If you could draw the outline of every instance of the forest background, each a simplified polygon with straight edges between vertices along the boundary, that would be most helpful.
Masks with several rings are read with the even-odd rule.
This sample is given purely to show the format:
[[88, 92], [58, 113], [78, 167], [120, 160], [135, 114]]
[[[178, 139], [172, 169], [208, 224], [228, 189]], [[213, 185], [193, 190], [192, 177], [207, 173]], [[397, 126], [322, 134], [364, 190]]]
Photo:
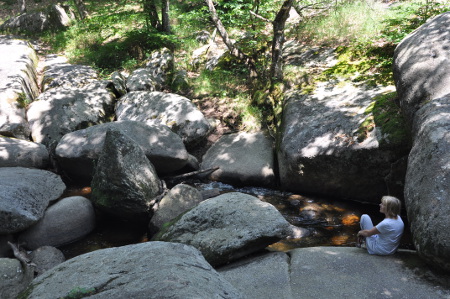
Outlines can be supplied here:
[[[449, 0], [417, 0], [388, 2], [376, 0], [258, 0], [157, 0], [72, 0], [63, 2], [70, 5], [78, 17], [68, 29], [60, 31], [49, 31], [28, 36], [42, 44], [41, 54], [51, 53], [64, 54], [73, 64], [86, 64], [95, 67], [103, 77], [108, 78], [111, 73], [118, 70], [127, 73], [142, 66], [153, 51], [166, 47], [174, 52], [175, 64], [174, 74], [181, 70], [187, 73], [188, 87], [170, 86], [168, 91], [187, 96], [200, 107], [220, 114], [220, 118], [231, 130], [248, 131], [267, 129], [275, 133], [280, 121], [283, 94], [288, 89], [301, 89], [304, 93], [312, 92], [316, 83], [339, 77], [354, 82], [362, 82], [369, 85], [393, 85], [392, 68], [394, 47], [408, 34], [432, 17], [450, 9]], [[295, 39], [300, 45], [310, 49], [334, 48], [339, 62], [331, 69], [304, 69], [288, 65], [283, 66], [281, 57], [284, 42]], [[193, 51], [209, 41], [201, 38], [204, 32], [225, 44], [229, 50], [227, 55], [222, 56], [217, 66], [210, 70], [192, 63]], [[62, 1], [50, 0], [0, 0], [0, 24], [25, 10], [29, 13]], [[288, 19], [289, 12], [294, 12], [295, 18]]]

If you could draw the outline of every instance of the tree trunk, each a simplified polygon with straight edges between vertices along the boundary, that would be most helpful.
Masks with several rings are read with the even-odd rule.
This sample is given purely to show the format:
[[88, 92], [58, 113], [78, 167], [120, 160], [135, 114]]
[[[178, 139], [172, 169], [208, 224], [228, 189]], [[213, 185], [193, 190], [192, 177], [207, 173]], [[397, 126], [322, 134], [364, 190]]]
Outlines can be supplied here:
[[154, 28], [159, 30], [161, 26], [161, 25], [158, 14], [157, 7], [155, 3], [155, 0], [143, 0], [143, 7], [144, 11], [147, 15], [147, 20], [151, 21], [150, 22], [150, 26]]
[[282, 49], [284, 42], [284, 34], [285, 24], [287, 19], [289, 15], [290, 10], [293, 4], [293, 0], [286, 0], [283, 4], [276, 16], [273, 22], [273, 35], [274, 33], [272, 44], [272, 60], [270, 70], [270, 76], [272, 83], [282, 80], [283, 75], [282, 72]]
[[26, 1], [24, 0], [18, 0], [18, 6], [21, 14], [26, 13]]
[[253, 60], [237, 48], [235, 46], [229, 37], [227, 32], [223, 24], [218, 16], [212, 0], [204, 0], [208, 6], [211, 16], [212, 20], [214, 23], [218, 31], [221, 36], [223, 41], [229, 50], [231, 54], [239, 59], [244, 62], [247, 66], [250, 72], [250, 78], [253, 78], [257, 77], [257, 73], [255, 64]]
[[83, 2], [83, 0], [74, 0], [75, 5], [79, 15], [81, 19], [85, 19], [88, 15], [88, 11], [87, 11], [85, 6]]
[[168, 33], [170, 32], [170, 28], [169, 11], [169, 0], [162, 0], [162, 31]]

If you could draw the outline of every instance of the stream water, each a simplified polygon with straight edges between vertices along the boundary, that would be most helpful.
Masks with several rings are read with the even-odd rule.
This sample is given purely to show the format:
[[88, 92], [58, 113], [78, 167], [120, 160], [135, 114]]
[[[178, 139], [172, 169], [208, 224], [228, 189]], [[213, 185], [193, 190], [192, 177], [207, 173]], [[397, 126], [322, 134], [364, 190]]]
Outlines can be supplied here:
[[[375, 224], [382, 220], [383, 216], [379, 211], [379, 205], [335, 200], [297, 194], [264, 188], [252, 187], [236, 188], [230, 185], [216, 182], [204, 183], [189, 183], [200, 191], [214, 189], [222, 193], [237, 191], [253, 195], [266, 202], [270, 203], [277, 208], [287, 221], [296, 227], [294, 235], [269, 246], [268, 250], [285, 251], [296, 248], [318, 246], [355, 246], [360, 217], [364, 213], [369, 214]], [[60, 247], [67, 259], [81, 254], [99, 249], [120, 246], [148, 241], [147, 228], [130, 223], [123, 223], [98, 213], [96, 229], [82, 240]], [[406, 249], [414, 249], [408, 227], [406, 214], [403, 210], [401, 217], [405, 222], [405, 231], [400, 247]], [[89, 198], [90, 187], [84, 188], [69, 188], [65, 196], [81, 195]]]

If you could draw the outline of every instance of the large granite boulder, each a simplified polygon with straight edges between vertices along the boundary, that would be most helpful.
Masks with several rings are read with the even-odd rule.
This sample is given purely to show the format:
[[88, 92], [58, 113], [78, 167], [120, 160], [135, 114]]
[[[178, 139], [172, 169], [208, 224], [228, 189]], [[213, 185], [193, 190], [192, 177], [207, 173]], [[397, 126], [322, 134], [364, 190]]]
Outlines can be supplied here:
[[157, 92], [136, 91], [127, 93], [117, 104], [116, 112], [117, 120], [131, 120], [143, 122], [150, 125], [155, 124], [163, 124], [169, 127], [182, 138], [183, 142], [188, 146], [192, 146], [202, 141], [204, 141], [211, 128], [210, 124], [200, 110], [188, 99], [179, 95], [169, 93]]
[[107, 90], [102, 82], [96, 82], [81, 88], [69, 88], [61, 87], [49, 89], [40, 95], [37, 100], [30, 104], [27, 113], [28, 120], [32, 131], [32, 137], [33, 141], [49, 146], [55, 147], [59, 141], [65, 134], [107, 121], [111, 118], [114, 111], [115, 97]]
[[449, 165], [450, 155], [450, 72], [449, 66], [450, 54], [448, 50], [450, 46], [450, 11], [430, 20], [405, 38], [397, 47], [394, 54], [394, 77], [399, 96], [399, 102], [403, 112], [412, 128], [413, 146], [408, 161], [408, 169], [405, 182], [405, 199], [407, 211], [414, 243], [420, 255], [431, 264], [444, 269], [450, 272], [450, 234], [446, 225], [450, 219], [450, 169]]
[[450, 93], [450, 72], [448, 69], [448, 61], [450, 58], [450, 52], [447, 50], [450, 45], [450, 33], [448, 29], [450, 25], [450, 11], [433, 18], [409, 35], [399, 43], [394, 52], [394, 67], [393, 72], [401, 109], [404, 114], [409, 125], [413, 123], [415, 114], [425, 102], [442, 97]]
[[0, 26], [0, 30], [5, 30], [14, 32], [39, 33], [51, 29], [62, 29], [68, 27], [71, 21], [74, 20], [74, 16], [69, 7], [70, 6], [54, 5], [50, 5], [46, 10], [37, 12], [20, 14], [20, 15], [12, 17], [5, 22]]
[[73, 258], [53, 268], [35, 279], [26, 291], [22, 293], [22, 298], [61, 298], [65, 297], [76, 298], [86, 297], [99, 298], [190, 298], [221, 298], [238, 299], [243, 297], [236, 289], [208, 264], [198, 250], [188, 245], [162, 242], [148, 242], [139, 244], [99, 250]]
[[26, 248], [30, 250], [34, 250], [43, 246], [53, 246], [58, 247], [78, 240], [90, 233], [95, 227], [95, 215], [93, 206], [89, 199], [79, 196], [73, 196], [64, 198], [51, 206], [47, 209], [42, 219], [19, 235], [19, 243]]
[[448, 225], [450, 221], [450, 102], [450, 94], [444, 97], [430, 101], [422, 106], [415, 114], [413, 126], [414, 144], [409, 156], [405, 187], [405, 199], [409, 223], [415, 246], [420, 255], [431, 263], [450, 272], [450, 249]]
[[[275, 298], [292, 299], [291, 285], [290, 270], [290, 259], [287, 253], [281, 252], [272, 252], [259, 256], [252, 257], [244, 259], [217, 269], [220, 274], [235, 287], [248, 299]], [[300, 276], [298, 279], [302, 279]]]
[[68, 174], [79, 178], [91, 180], [92, 178], [94, 164], [102, 152], [106, 133], [109, 129], [118, 130], [131, 139], [142, 149], [147, 157], [152, 163], [158, 173], [165, 174], [176, 171], [184, 167], [188, 163], [189, 155], [180, 137], [174, 133], [165, 125], [154, 125], [150, 126], [140, 122], [132, 121], [120, 121], [96, 125], [85, 129], [79, 130], [66, 134], [59, 142], [55, 150], [55, 155], [61, 168]]
[[125, 220], [148, 223], [151, 215], [151, 208], [155, 204], [157, 196], [162, 192], [161, 183], [151, 162], [146, 158], [145, 154], [139, 146], [132, 140], [126, 136], [120, 131], [109, 130], [106, 134], [103, 150], [98, 160], [95, 170], [91, 186], [92, 190], [91, 199], [96, 207], [120, 219]]
[[140, 68], [133, 71], [127, 79], [126, 83], [127, 89], [129, 92], [136, 91], [160, 91], [164, 88], [156, 81], [153, 74], [151, 70], [146, 68]]
[[49, 154], [47, 148], [41, 144], [19, 139], [3, 137], [0, 136], [0, 167], [15, 167], [19, 166], [22, 167], [39, 168], [41, 169], [46, 168], [49, 162]]
[[161, 91], [167, 88], [168, 78], [173, 69], [173, 62], [174, 60], [173, 55], [169, 49], [163, 48], [162, 50], [153, 52], [147, 61], [145, 68], [140, 68], [133, 71], [127, 79], [127, 89], [130, 91]]
[[0, 258], [0, 298], [5, 299], [16, 299], [18, 294], [26, 288], [30, 284], [34, 277], [34, 272], [30, 269], [32, 268], [24, 269], [20, 262], [16, 259], [4, 258]]
[[350, 85], [329, 87], [323, 82], [311, 96], [295, 92], [286, 95], [278, 151], [278, 158], [281, 188], [295, 192], [303, 192], [338, 198], [372, 202], [378, 202], [383, 195], [390, 194], [402, 198], [401, 188], [396, 188], [401, 194], [393, 194], [386, 180], [404, 182], [404, 171], [390, 172], [394, 168], [398, 168], [399, 161], [404, 161], [410, 149], [409, 136], [398, 109], [393, 100], [396, 95], [387, 92], [393, 88], [367, 89], [363, 87]]
[[276, 180], [275, 175], [274, 142], [271, 137], [261, 132], [257, 133], [240, 133], [224, 135], [208, 149], [202, 160], [201, 169], [205, 170], [217, 167], [220, 168], [209, 175], [209, 179], [237, 185], [249, 185], [271, 187], [275, 186]]
[[155, 236], [154, 240], [183, 243], [191, 245], [199, 249], [205, 257], [207, 261], [213, 265], [221, 265], [258, 251], [288, 236], [291, 232], [290, 225], [275, 207], [268, 203], [264, 202], [253, 196], [236, 192], [221, 195], [204, 201], [167, 225]]
[[159, 231], [164, 224], [175, 218], [181, 214], [194, 207], [198, 204], [203, 200], [202, 194], [196, 189], [188, 185], [183, 184], [179, 184], [174, 187], [153, 207], [154, 213], [150, 221], [149, 228], [149, 232], [153, 234]]
[[74, 65], [67, 63], [65, 59], [53, 54], [46, 57], [45, 62], [44, 73], [42, 81], [43, 90], [45, 91], [49, 89], [58, 87], [73, 88], [78, 88], [89, 84], [94, 83], [98, 80], [98, 74], [96, 70], [90, 66], [84, 65]]
[[31, 132], [27, 121], [25, 108], [27, 103], [32, 101], [38, 96], [39, 92], [36, 67], [38, 62], [38, 58], [35, 51], [27, 41], [12, 38], [0, 35], [0, 134], [28, 140]]
[[0, 172], [0, 234], [5, 234], [19, 232], [31, 226], [43, 217], [45, 211], [49, 203], [60, 197], [66, 188], [65, 185], [59, 176], [51, 172], [45, 170], [33, 169], [18, 167], [1, 167]]

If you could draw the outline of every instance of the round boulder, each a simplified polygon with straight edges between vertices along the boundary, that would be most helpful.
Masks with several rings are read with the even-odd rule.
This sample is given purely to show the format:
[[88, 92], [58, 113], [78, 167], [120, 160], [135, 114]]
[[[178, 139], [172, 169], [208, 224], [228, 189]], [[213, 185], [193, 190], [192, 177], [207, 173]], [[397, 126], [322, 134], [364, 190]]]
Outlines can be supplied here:
[[140, 122], [134, 121], [118, 121], [93, 126], [66, 134], [60, 141], [56, 147], [55, 154], [60, 165], [67, 173], [73, 176], [91, 181], [93, 173], [94, 164], [100, 155], [102, 151], [107, 130], [112, 129], [120, 131], [131, 139], [142, 149], [149, 160], [151, 161], [157, 172], [163, 174], [173, 172], [182, 168], [188, 163], [189, 155], [180, 137], [174, 133], [165, 125], [154, 125], [150, 126]]
[[450, 59], [450, 32], [448, 29], [450, 26], [450, 12], [446, 12], [428, 21], [401, 41], [395, 49], [394, 56], [393, 75], [399, 98], [399, 103], [403, 113], [411, 126], [413, 122], [414, 115], [424, 102], [450, 94], [450, 70], [447, 63]]
[[118, 298], [208, 298], [239, 299], [244, 297], [235, 288], [207, 263], [199, 251], [188, 245], [160, 242], [147, 242], [138, 244], [99, 250], [73, 258], [55, 267], [36, 278], [25, 292], [28, 294], [27, 298], [76, 298], [89, 297], [101, 299]]
[[150, 221], [149, 230], [152, 234], [157, 232], [163, 225], [165, 223], [173, 219], [182, 213], [194, 207], [198, 204], [203, 200], [202, 194], [196, 189], [188, 185], [180, 184], [170, 190], [166, 196], [164, 196], [154, 209], [154, 214]]
[[32, 262], [36, 265], [35, 272], [37, 272], [37, 275], [40, 275], [61, 263], [65, 261], [64, 254], [58, 249], [54, 247], [48, 246], [43, 246], [35, 250], [30, 254], [30, 258]]
[[48, 165], [49, 161], [49, 154], [47, 148], [41, 144], [19, 139], [4, 137], [0, 137], [0, 167], [14, 167], [18, 166], [23, 167], [38, 168], [43, 169]]
[[88, 199], [81, 196], [75, 196], [62, 199], [47, 209], [43, 217], [39, 222], [20, 234], [18, 242], [28, 249], [33, 250], [43, 246], [59, 246], [73, 242], [85, 236], [95, 228], [95, 215], [93, 205]]
[[179, 135], [187, 146], [193, 146], [204, 140], [211, 129], [210, 124], [202, 113], [188, 98], [175, 94], [160, 92], [135, 91], [128, 93], [118, 101], [116, 112], [117, 120], [133, 120], [143, 122], [149, 124], [162, 124], [166, 125]]
[[0, 234], [5, 234], [18, 232], [24, 230], [37, 222], [44, 214], [49, 202], [53, 201], [60, 197], [66, 188], [65, 185], [59, 176], [51, 172], [43, 170], [19, 167], [2, 167], [0, 171]]
[[200, 250], [208, 262], [215, 266], [223, 264], [260, 250], [288, 236], [291, 232], [291, 226], [274, 206], [250, 195], [236, 192], [232, 192], [215, 197], [202, 202], [194, 208], [176, 219], [170, 224], [162, 228], [160, 232], [152, 239], [169, 242], [177, 242], [191, 245]]
[[203, 158], [201, 169], [205, 170], [218, 167], [220, 168], [209, 175], [210, 179], [227, 183], [242, 185], [255, 185], [269, 187], [273, 187], [275, 183], [273, 139], [264, 133], [261, 132], [257, 133], [241, 133], [225, 135], [221, 137], [218, 141], [211, 146]]

